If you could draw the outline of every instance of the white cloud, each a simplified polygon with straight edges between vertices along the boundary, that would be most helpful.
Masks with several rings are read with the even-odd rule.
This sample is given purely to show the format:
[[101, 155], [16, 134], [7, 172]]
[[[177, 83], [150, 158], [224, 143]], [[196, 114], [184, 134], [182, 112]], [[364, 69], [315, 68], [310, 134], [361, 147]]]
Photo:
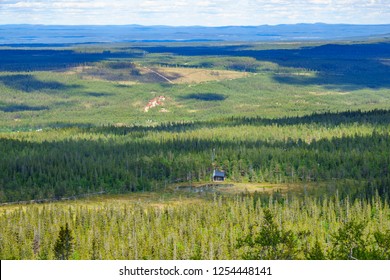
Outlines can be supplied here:
[[309, 0], [309, 3], [318, 4], [329, 4], [333, 1], [331, 0]]
[[0, 0], [0, 24], [19, 23], [66, 24], [139, 24], [152, 25], [156, 24], [177, 25], [251, 25], [308, 22], [349, 23], [390, 23], [390, 5], [389, 0], [233, 0], [179, 0], [175, 1], [163, 0], [149, 0], [145, 1], [131, 0], [99, 0], [95, 1], [87, 0], [26, 0], [22, 1], [12, 0]]

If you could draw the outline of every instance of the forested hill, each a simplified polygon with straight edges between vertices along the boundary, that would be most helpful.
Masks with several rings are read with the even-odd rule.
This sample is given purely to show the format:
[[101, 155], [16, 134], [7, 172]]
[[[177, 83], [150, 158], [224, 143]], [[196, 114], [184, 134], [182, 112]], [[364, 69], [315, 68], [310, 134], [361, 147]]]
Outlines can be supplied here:
[[390, 36], [390, 24], [380, 25], [363, 25], [329, 24], [318, 23], [314, 24], [308, 24], [245, 26], [201, 27], [203, 26], [183, 26], [179, 27], [165, 26], [143, 26], [139, 25], [105, 26], [56, 26], [34, 25], [0, 25], [0, 44], [63, 44], [97, 42], [109, 42], [184, 41], [294, 41], [347, 39], [363, 37], [383, 37]]

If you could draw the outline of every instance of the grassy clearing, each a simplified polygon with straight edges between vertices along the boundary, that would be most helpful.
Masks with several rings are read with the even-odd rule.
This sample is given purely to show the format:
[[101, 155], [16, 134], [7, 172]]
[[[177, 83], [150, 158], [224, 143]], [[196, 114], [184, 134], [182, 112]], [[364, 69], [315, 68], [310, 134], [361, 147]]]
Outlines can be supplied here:
[[78, 66], [64, 72], [64, 74], [71, 75], [76, 75], [85, 80], [97, 80], [117, 82], [123, 85], [128, 85], [150, 83], [163, 83], [184, 84], [199, 83], [211, 81], [217, 81], [229, 79], [234, 79], [244, 77], [248, 75], [248, 73], [240, 71], [206, 69], [197, 67], [164, 67], [153, 65], [144, 65], [141, 60], [141, 63], [125, 62], [107, 62], [97, 63], [93, 65], [85, 66]]
[[248, 76], [248, 73], [235, 71], [221, 70], [213, 70], [192, 68], [183, 68], [162, 67], [158, 68], [154, 68], [157, 72], [161, 73], [165, 76], [169, 77], [173, 77], [172, 82], [176, 84], [193, 84], [212, 81], [216, 81], [229, 80], [233, 79], [242, 78]]
[[1, 210], [5, 213], [9, 213], [18, 210], [28, 211], [29, 207], [36, 207], [43, 208], [48, 205], [55, 205], [62, 206], [67, 205], [71, 206], [84, 205], [92, 209], [92, 208], [109, 204], [134, 205], [141, 204], [147, 207], [155, 207], [160, 208], [174, 206], [181, 206], [191, 204], [199, 204], [212, 198], [217, 194], [227, 196], [240, 194], [244, 193], [248, 194], [255, 193], [266, 193], [270, 194], [274, 192], [281, 192], [285, 193], [289, 191], [302, 189], [302, 185], [296, 184], [281, 184], [259, 183], [228, 183], [216, 184], [208, 182], [194, 182], [196, 183], [186, 184], [177, 183], [167, 185], [164, 190], [121, 194], [115, 194], [93, 195], [85, 198], [73, 199], [61, 201], [54, 201], [47, 203], [36, 203], [32, 201], [28, 201], [14, 204], [1, 204]]

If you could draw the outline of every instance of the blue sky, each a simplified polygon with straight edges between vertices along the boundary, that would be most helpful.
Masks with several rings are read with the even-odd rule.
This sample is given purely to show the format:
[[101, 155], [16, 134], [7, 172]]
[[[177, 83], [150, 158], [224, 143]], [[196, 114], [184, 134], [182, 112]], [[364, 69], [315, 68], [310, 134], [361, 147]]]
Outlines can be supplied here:
[[161, 0], [148, 0], [144, 1], [128, 0], [28, 0], [21, 1], [13, 0], [0, 0], [0, 24], [63, 24], [68, 25], [83, 24], [90, 25], [97, 24], [101, 25], [110, 24], [172, 25], [176, 26], [201, 25], [207, 26], [280, 24], [321, 22], [330, 23], [373, 24], [390, 24], [390, 0], [257, 0], [198, 0], [179, 1]]

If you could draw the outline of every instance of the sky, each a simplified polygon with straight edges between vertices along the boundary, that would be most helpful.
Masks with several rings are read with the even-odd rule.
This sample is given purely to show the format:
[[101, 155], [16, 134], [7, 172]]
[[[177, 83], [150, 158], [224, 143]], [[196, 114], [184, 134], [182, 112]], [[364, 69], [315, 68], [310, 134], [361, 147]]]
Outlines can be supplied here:
[[368, 24], [390, 24], [390, 0], [242, 0], [177, 0], [148, 0], [144, 1], [128, 0], [28, 0], [21, 1], [13, 0], [0, 0], [0, 24], [35, 24], [58, 25], [120, 25], [129, 24], [187, 26], [195, 25], [210, 26], [245, 25], [251, 26], [267, 24], [272, 25], [280, 24], [309, 23], [321, 22], [327, 23]]

